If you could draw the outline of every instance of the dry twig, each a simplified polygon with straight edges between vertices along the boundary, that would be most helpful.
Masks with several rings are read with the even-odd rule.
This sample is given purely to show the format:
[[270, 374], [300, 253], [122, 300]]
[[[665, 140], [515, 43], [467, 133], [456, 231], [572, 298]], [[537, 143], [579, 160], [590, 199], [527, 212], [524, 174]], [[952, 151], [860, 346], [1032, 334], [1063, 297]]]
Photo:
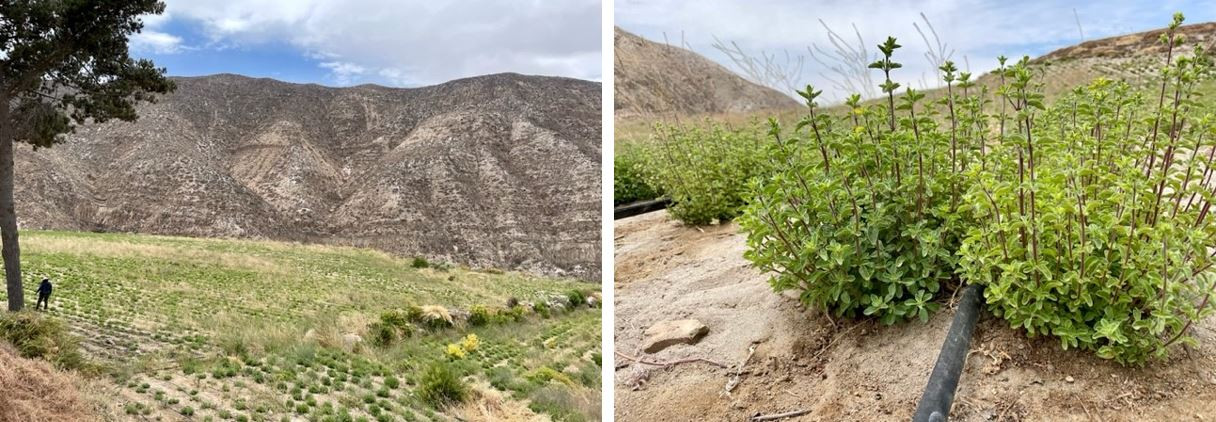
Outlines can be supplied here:
[[666, 368], [680, 364], [689, 363], [702, 362], [722, 368], [728, 368], [728, 366], [718, 362], [704, 358], [691, 358], [668, 362], [660, 362], [648, 361], [638, 357], [627, 355], [618, 351], [614, 353], [620, 357], [639, 363], [649, 365], [662, 367]]
[[753, 422], [758, 422], [776, 420], [804, 415], [810, 413], [812, 410], [807, 409], [805, 410], [800, 410], [782, 413], [778, 414], [755, 416], [749, 420]]
[[727, 383], [725, 387], [725, 390], [728, 395], [735, 389], [740, 382], [740, 376], [744, 368], [754, 354], [757, 347], [757, 343], [753, 343], [749, 348], [749, 353], [743, 362], [737, 367], [733, 376]]

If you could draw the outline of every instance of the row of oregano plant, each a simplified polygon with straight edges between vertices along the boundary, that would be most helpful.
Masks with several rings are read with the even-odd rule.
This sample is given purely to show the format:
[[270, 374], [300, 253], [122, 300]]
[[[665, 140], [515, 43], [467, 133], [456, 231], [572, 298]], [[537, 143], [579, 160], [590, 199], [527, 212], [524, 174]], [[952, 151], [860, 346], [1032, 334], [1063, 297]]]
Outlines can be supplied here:
[[740, 224], [748, 236], [747, 260], [772, 275], [771, 283], [776, 290], [797, 289], [804, 303], [843, 317], [872, 316], [888, 324], [915, 318], [926, 320], [942, 297], [963, 283], [983, 283], [989, 310], [1030, 334], [1057, 336], [1063, 347], [1093, 350], [1100, 356], [1135, 365], [1166, 354], [1171, 345], [1194, 342], [1188, 334], [1193, 323], [1209, 314], [1216, 281], [1212, 203], [1216, 198], [1216, 121], [1196, 87], [1211, 73], [1212, 61], [1202, 48], [1183, 49], [1184, 39], [1175, 33], [1183, 18], [1179, 13], [1160, 39], [1167, 51], [1159, 85], [1142, 93], [1122, 83], [1099, 79], [1046, 104], [1028, 57], [1011, 64], [1001, 56], [990, 90], [947, 61], [941, 68], [946, 88], [937, 99], [908, 88], [897, 96], [900, 86], [889, 77], [900, 65], [891, 58], [899, 46], [892, 37], [879, 47], [883, 57], [870, 66], [884, 73], [883, 100], [864, 105], [856, 95], [847, 100], [847, 116], [829, 116], [817, 108], [819, 92], [808, 86], [800, 95], [806, 100], [806, 116], [790, 131], [770, 119], [769, 143], [763, 150], [769, 172], [752, 180]]
[[671, 216], [689, 225], [703, 225], [735, 219], [748, 199], [747, 181], [768, 173], [766, 162], [758, 146], [765, 141], [760, 133], [752, 128], [737, 129], [714, 123], [703, 125], [655, 125], [656, 139], [649, 147], [650, 167], [647, 172], [651, 186], [665, 194], [673, 203], [668, 211]]

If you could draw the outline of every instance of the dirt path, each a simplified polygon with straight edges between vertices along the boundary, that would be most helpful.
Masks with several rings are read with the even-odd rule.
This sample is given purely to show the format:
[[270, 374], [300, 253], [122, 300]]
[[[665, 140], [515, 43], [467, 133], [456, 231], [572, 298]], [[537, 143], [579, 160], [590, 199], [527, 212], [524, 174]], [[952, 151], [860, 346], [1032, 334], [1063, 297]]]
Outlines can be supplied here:
[[[754, 415], [810, 409], [810, 414], [785, 420], [819, 421], [852, 420], [909, 420], [953, 316], [953, 310], [941, 311], [927, 322], [885, 327], [870, 321], [843, 322], [835, 329], [823, 315], [801, 309], [795, 300], [771, 292], [766, 280], [742, 258], [746, 240], [734, 225], [689, 229], [669, 219], [662, 211], [615, 222], [616, 342], [618, 351], [660, 362], [699, 356], [727, 364], [743, 362], [753, 344], [757, 347], [730, 395], [723, 391], [735, 372], [698, 362], [665, 368], [633, 364], [617, 369], [615, 379], [617, 420], [684, 420], [739, 421]], [[1153, 363], [1144, 369], [1125, 368], [1082, 351], [1065, 351], [1051, 338], [1030, 339], [987, 314], [979, 324], [952, 411], [952, 421], [1019, 420], [1216, 420], [1216, 320], [1204, 321], [1196, 332], [1201, 348], [1187, 351], [1177, 350], [1169, 361]], [[650, 356], [640, 352], [641, 332], [655, 322], [684, 318], [698, 318], [711, 329], [697, 345], [677, 345]]]

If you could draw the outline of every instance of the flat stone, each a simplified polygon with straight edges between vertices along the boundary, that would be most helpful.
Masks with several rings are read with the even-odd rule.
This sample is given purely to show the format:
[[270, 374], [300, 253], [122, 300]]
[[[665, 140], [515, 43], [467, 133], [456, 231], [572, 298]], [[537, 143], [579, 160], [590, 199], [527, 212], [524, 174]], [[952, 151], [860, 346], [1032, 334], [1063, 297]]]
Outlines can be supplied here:
[[647, 353], [656, 353], [675, 344], [694, 344], [709, 331], [708, 327], [696, 319], [686, 319], [684, 320], [664, 321], [656, 324], [645, 330], [644, 335], [643, 350]]

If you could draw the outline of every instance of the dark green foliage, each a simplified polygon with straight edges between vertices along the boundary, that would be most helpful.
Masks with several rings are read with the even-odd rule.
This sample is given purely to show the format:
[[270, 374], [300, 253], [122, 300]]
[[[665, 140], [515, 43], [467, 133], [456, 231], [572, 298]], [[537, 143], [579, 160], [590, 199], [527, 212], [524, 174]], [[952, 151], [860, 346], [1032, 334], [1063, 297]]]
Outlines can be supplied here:
[[374, 345], [384, 347], [394, 344], [398, 340], [398, 336], [396, 328], [383, 322], [374, 322], [368, 326], [368, 333]]
[[[10, 129], [11, 140], [26, 142], [38, 147], [48, 147], [63, 140], [56, 135], [72, 131], [75, 124], [82, 124], [88, 119], [99, 122], [115, 119], [136, 120], [135, 104], [154, 100], [153, 94], [170, 92], [175, 86], [147, 59], [135, 60], [128, 56], [128, 37], [142, 28], [141, 15], [163, 13], [164, 3], [154, 0], [99, 0], [94, 1], [16, 1], [0, 3], [0, 42], [7, 54], [0, 61], [0, 79], [3, 91], [12, 95], [3, 100], [14, 100], [5, 124], [15, 124]], [[42, 78], [53, 73], [55, 78]]]
[[78, 339], [70, 334], [64, 324], [58, 320], [29, 312], [17, 312], [13, 313], [0, 314], [0, 339], [12, 344], [20, 355], [27, 358], [43, 359], [62, 369], [83, 370], [91, 367], [80, 352]]
[[429, 367], [422, 377], [417, 390], [418, 397], [433, 407], [441, 409], [464, 401], [469, 394], [468, 389], [454, 368], [443, 362], [438, 362]]
[[[400, 339], [412, 337], [416, 329], [411, 322], [411, 315], [409, 311], [395, 310], [388, 310], [380, 314], [380, 320], [369, 325], [367, 329], [372, 343], [378, 346], [385, 347], [389, 346], [395, 343]], [[421, 318], [421, 312], [419, 308], [418, 318]]]
[[430, 265], [427, 259], [423, 257], [414, 257], [411, 262], [411, 268], [426, 268], [430, 266]]
[[[940, 112], [934, 103], [923, 104], [924, 94], [909, 89], [898, 107], [862, 106], [857, 94], [848, 100], [849, 114], [839, 119], [820, 113], [815, 101], [820, 93], [809, 86], [800, 94], [806, 101], [808, 112], [789, 136], [771, 119], [766, 159], [773, 164], [773, 174], [754, 183], [750, 193], [752, 200], [739, 224], [747, 231], [749, 248], [745, 255], [756, 267], [776, 274], [770, 281], [775, 290], [799, 289], [802, 302], [844, 317], [873, 316], [888, 324], [916, 317], [923, 321], [940, 306], [934, 300], [944, 284], [955, 280], [956, 252], [964, 228], [959, 207], [959, 175], [978, 153], [982, 131], [963, 131], [956, 121], [943, 129], [934, 117]], [[872, 66], [888, 72], [899, 67], [890, 57], [897, 45], [890, 39], [880, 46], [885, 56]], [[973, 101], [968, 95], [959, 100], [952, 95], [944, 102], [953, 117], [955, 101]], [[887, 79], [882, 88], [889, 93], [899, 85]]]
[[476, 305], [470, 308], [468, 320], [469, 325], [474, 326], [481, 326], [486, 324], [491, 320], [494, 315], [490, 310], [490, 309], [483, 305]]
[[505, 311], [500, 314], [505, 317], [509, 317], [511, 320], [516, 322], [521, 321], [525, 318], [526, 313], [526, 309], [522, 306], [517, 303], [516, 305], [509, 308]]
[[926, 319], [942, 293], [964, 282], [986, 284], [985, 297], [992, 312], [1032, 335], [1055, 335], [1065, 348], [1084, 348], [1121, 363], [1139, 364], [1167, 354], [1169, 345], [1195, 343], [1189, 332], [1194, 322], [1211, 313], [1210, 300], [1216, 285], [1215, 259], [1210, 250], [1216, 227], [1208, 216], [1216, 196], [1216, 118], [1200, 100], [1196, 87], [1212, 73], [1209, 53], [1197, 46], [1188, 54], [1175, 54], [1184, 40], [1174, 33], [1183, 20], [1179, 14], [1160, 41], [1173, 52], [1163, 68], [1159, 87], [1139, 93], [1125, 84], [1099, 79], [1048, 104], [1033, 77], [1036, 72], [1027, 58], [1009, 66], [999, 57], [998, 88], [992, 95], [947, 61], [940, 69], [947, 87], [942, 98], [931, 101], [910, 88], [897, 99], [891, 72], [901, 66], [890, 58], [898, 46], [893, 38], [878, 47], [884, 56], [870, 66], [884, 72], [885, 106], [862, 106], [858, 95], [848, 99], [849, 114], [839, 119], [817, 113], [813, 88], [800, 93], [807, 100], [808, 114], [788, 135], [773, 121], [765, 154], [774, 170], [754, 182], [741, 225], [748, 233], [748, 257], [758, 268], [775, 273], [771, 283], [777, 289], [800, 289], [803, 302], [846, 316], [872, 315], [887, 323], [914, 317]]
[[716, 124], [708, 124], [706, 128], [658, 125], [655, 129], [658, 135], [654, 148], [652, 169], [654, 182], [674, 203], [667, 211], [674, 217], [687, 224], [701, 225], [730, 220], [739, 215], [748, 198], [748, 182], [756, 177], [767, 174], [768, 162], [762, 154], [760, 133], [750, 128], [729, 129]]
[[613, 173], [614, 205], [620, 205], [637, 201], [654, 199], [659, 197], [661, 193], [650, 181], [654, 176], [653, 151], [648, 145], [623, 142], [617, 144], [614, 154]]
[[581, 306], [586, 304], [587, 302], [585, 294], [581, 291], [577, 290], [572, 290], [567, 293], [567, 299], [569, 300], [571, 307], [576, 307]]
[[405, 316], [407, 321], [416, 323], [420, 322], [424, 319], [424, 315], [421, 307], [414, 305], [407, 305], [404, 310]]
[[[1211, 73], [1211, 61], [1206, 52], [1199, 48], [1165, 65], [1160, 86], [1147, 97], [1124, 84], [1100, 79], [1045, 106], [1025, 62], [1001, 70], [1006, 85], [1000, 90], [1013, 109], [1007, 125], [1010, 132], [994, 149], [987, 168], [971, 168], [968, 195], [980, 222], [969, 233], [961, 251], [963, 268], [969, 282], [987, 284], [985, 294], [990, 310], [1031, 335], [1055, 335], [1065, 348], [1083, 348], [1122, 363], [1140, 364], [1153, 357], [1165, 357], [1171, 344], [1195, 342], [1187, 333], [1193, 322], [1211, 313], [1208, 303], [1216, 283], [1210, 246], [1216, 227], [1208, 216], [1214, 195], [1211, 177], [1216, 168], [1210, 153], [1216, 145], [1216, 119], [1195, 94], [1195, 86]], [[1182, 22], [1179, 14], [1162, 40], [1171, 49], [1179, 49], [1172, 31]]]
[[[413, 318], [418, 318], [415, 316], [411, 316], [411, 314], [401, 310], [394, 310], [396, 309], [383, 312], [380, 317], [381, 322], [387, 325], [395, 327], [400, 327], [407, 326]], [[419, 308], [418, 315], [421, 315], [421, 310]]]
[[544, 302], [538, 302], [533, 305], [533, 310], [539, 315], [543, 318], [548, 318], [551, 316], [551, 312], [550, 308], [548, 304]]

